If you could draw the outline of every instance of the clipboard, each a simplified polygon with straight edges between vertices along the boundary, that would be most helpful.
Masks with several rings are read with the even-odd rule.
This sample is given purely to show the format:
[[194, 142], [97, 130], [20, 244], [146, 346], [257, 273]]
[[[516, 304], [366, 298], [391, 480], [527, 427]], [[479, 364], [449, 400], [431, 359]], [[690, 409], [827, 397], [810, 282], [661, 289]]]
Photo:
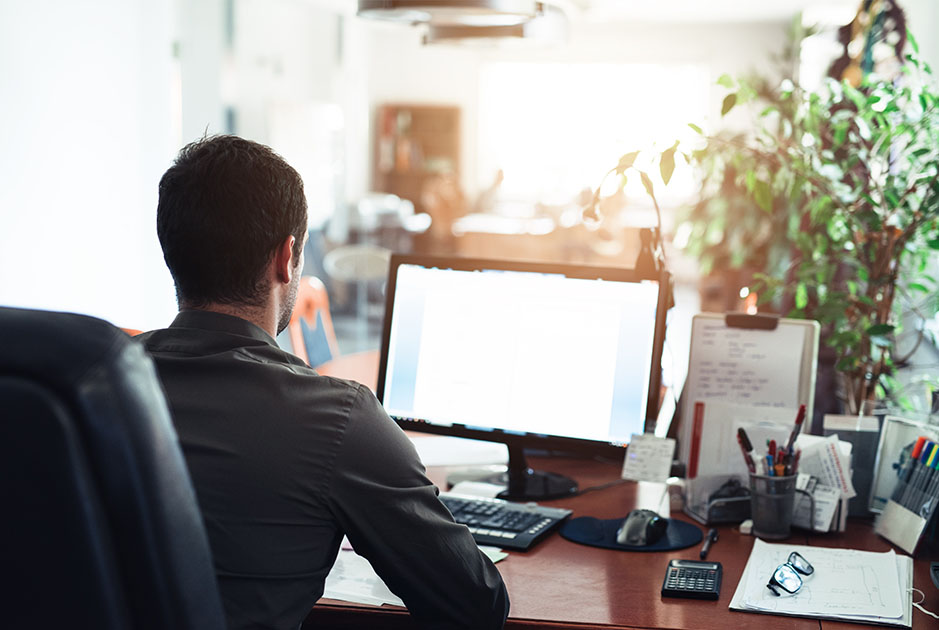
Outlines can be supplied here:
[[[778, 427], [787, 437], [800, 404], [806, 405], [808, 423], [812, 422], [820, 325], [815, 320], [800, 320], [761, 315], [704, 313], [695, 315], [692, 321], [689, 367], [681, 402], [681, 423], [678, 431], [680, 460], [686, 464], [690, 502], [696, 505], [692, 510], [708, 522], [713, 522], [708, 496], [733, 476], [739, 479], [746, 488], [746, 477], [737, 471], [743, 460], [736, 443], [714, 437], [728, 429], [721, 422], [729, 424], [740, 420], [740, 410], [760, 409], [758, 420], [769, 426]], [[722, 509], [722, 522], [740, 521], [750, 502], [742, 497], [738, 501], [730, 500]], [[740, 510], [730, 509], [735, 502], [741, 503]], [[726, 411], [726, 415], [716, 414], [715, 409]], [[712, 444], [721, 445], [716, 453]]]

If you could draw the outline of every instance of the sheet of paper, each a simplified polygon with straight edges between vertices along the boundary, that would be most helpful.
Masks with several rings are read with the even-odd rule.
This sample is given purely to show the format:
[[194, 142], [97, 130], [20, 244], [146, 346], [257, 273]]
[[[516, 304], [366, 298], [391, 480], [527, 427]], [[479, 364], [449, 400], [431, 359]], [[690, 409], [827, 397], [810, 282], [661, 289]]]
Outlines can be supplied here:
[[792, 406], [798, 399], [805, 332], [803, 326], [781, 326], [774, 330], [753, 330], [727, 327], [722, 319], [696, 322], [687, 391], [693, 395], [695, 400], [714, 400], [751, 405], [777, 407]]
[[376, 605], [389, 604], [393, 605], [404, 606], [402, 600], [392, 593], [374, 571], [369, 562], [352, 551], [340, 551], [334, 564], [326, 579], [323, 597], [338, 600]]
[[498, 548], [492, 546], [480, 545], [479, 548], [494, 564], [508, 557], [509, 554]]
[[649, 434], [642, 435], [636, 434], [631, 436], [624, 462], [621, 478], [638, 481], [665, 482], [670, 475], [671, 466], [675, 448], [675, 440], [670, 438], [662, 438]]
[[807, 475], [800, 474], [797, 483], [797, 488], [811, 492], [815, 505], [814, 518], [810, 527], [809, 514], [812, 505], [806, 496], [797, 492], [792, 522], [795, 526], [822, 532], [829, 531], [832, 526], [834, 516], [841, 498], [841, 493], [839, 489], [817, 483], [811, 484], [811, 490], [808, 489], [809, 483], [801, 484], [802, 478], [816, 481], [814, 477]]
[[703, 429], [699, 446], [697, 477], [731, 474], [739, 476], [747, 486], [748, 470], [737, 440], [737, 429], [743, 427], [746, 431], [754, 449], [753, 458], [759, 468], [759, 455], [766, 455], [766, 439], [787, 440], [794, 425], [797, 408], [773, 408], [729, 403], [722, 401], [706, 401], [705, 405]]
[[832, 435], [825, 438], [800, 434], [795, 445], [802, 450], [799, 467], [799, 472], [806, 473], [818, 478], [820, 484], [837, 488], [841, 491], [843, 500], [853, 498], [857, 494], [852, 483], [850, 471], [850, 461], [851, 443], [840, 441], [836, 435]]
[[420, 436], [411, 438], [421, 460], [425, 467], [436, 466], [464, 466], [498, 464], [506, 464], [508, 460], [507, 446], [503, 444], [445, 436]]
[[[850, 615], [861, 617], [883, 617], [897, 619], [903, 616], [904, 608], [899, 585], [896, 555], [892, 550], [884, 553], [865, 552], [855, 550], [766, 543], [757, 538], [747, 564], [747, 580], [743, 596], [745, 606], [752, 609], [782, 614], [806, 614], [827, 616]], [[804, 577], [803, 588], [793, 596], [777, 597], [765, 585], [776, 568], [786, 562], [791, 551], [797, 551], [812, 564], [815, 570], [811, 576]]]
[[[342, 550], [338, 553], [336, 561], [326, 579], [323, 597], [337, 600], [374, 605], [390, 604], [404, 607], [403, 601], [391, 592], [366, 559], [351, 551]], [[478, 547], [494, 564], [508, 557], [507, 553], [496, 547], [487, 546]]]

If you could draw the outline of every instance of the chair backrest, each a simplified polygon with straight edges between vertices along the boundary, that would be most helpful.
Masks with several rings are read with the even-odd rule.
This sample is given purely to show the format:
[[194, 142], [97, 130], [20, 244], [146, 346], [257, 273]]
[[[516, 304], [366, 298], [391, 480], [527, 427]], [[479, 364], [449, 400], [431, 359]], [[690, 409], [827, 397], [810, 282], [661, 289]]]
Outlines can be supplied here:
[[153, 364], [141, 346], [108, 322], [80, 315], [0, 308], [0, 504], [3, 510], [0, 531], [4, 552], [0, 566], [6, 575], [0, 619], [10, 628], [187, 629], [224, 628], [224, 619], [206, 536], [191, 484]]
[[325, 362], [339, 355], [338, 345], [331, 318], [327, 291], [322, 281], [314, 276], [308, 276], [301, 279], [296, 303], [286, 332], [291, 346], [290, 351], [313, 367]]

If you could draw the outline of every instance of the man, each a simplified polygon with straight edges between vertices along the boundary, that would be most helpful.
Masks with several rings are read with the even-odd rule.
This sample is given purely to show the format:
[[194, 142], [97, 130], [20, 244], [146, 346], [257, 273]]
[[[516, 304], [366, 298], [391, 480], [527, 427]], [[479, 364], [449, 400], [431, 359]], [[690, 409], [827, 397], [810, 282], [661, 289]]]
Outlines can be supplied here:
[[371, 392], [359, 384], [321, 376], [296, 357], [279, 349], [273, 338], [287, 326], [296, 299], [307, 223], [306, 204], [300, 175], [269, 148], [234, 136], [216, 136], [186, 146], [160, 181], [157, 226], [165, 260], [175, 282], [180, 312], [170, 327], [139, 336], [154, 359], [162, 381], [205, 522], [227, 619], [231, 628], [297, 628], [323, 592], [325, 578], [335, 560], [343, 534], [403, 601], [420, 625], [431, 628], [502, 628], [508, 609], [508, 597], [498, 571], [477, 548], [465, 526], [457, 525], [439, 500], [409, 440], [387, 415]]

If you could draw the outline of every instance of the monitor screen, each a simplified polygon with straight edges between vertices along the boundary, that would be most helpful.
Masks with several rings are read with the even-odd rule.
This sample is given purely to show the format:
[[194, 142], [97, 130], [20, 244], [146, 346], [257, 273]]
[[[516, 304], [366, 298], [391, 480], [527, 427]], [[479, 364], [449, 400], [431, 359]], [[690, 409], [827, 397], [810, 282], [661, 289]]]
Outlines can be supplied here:
[[530, 446], [592, 443], [623, 446], [633, 433], [642, 433], [657, 410], [659, 374], [663, 325], [659, 279], [641, 278], [631, 270], [495, 261], [396, 256], [392, 258], [383, 336], [378, 393], [387, 412], [405, 428]]

